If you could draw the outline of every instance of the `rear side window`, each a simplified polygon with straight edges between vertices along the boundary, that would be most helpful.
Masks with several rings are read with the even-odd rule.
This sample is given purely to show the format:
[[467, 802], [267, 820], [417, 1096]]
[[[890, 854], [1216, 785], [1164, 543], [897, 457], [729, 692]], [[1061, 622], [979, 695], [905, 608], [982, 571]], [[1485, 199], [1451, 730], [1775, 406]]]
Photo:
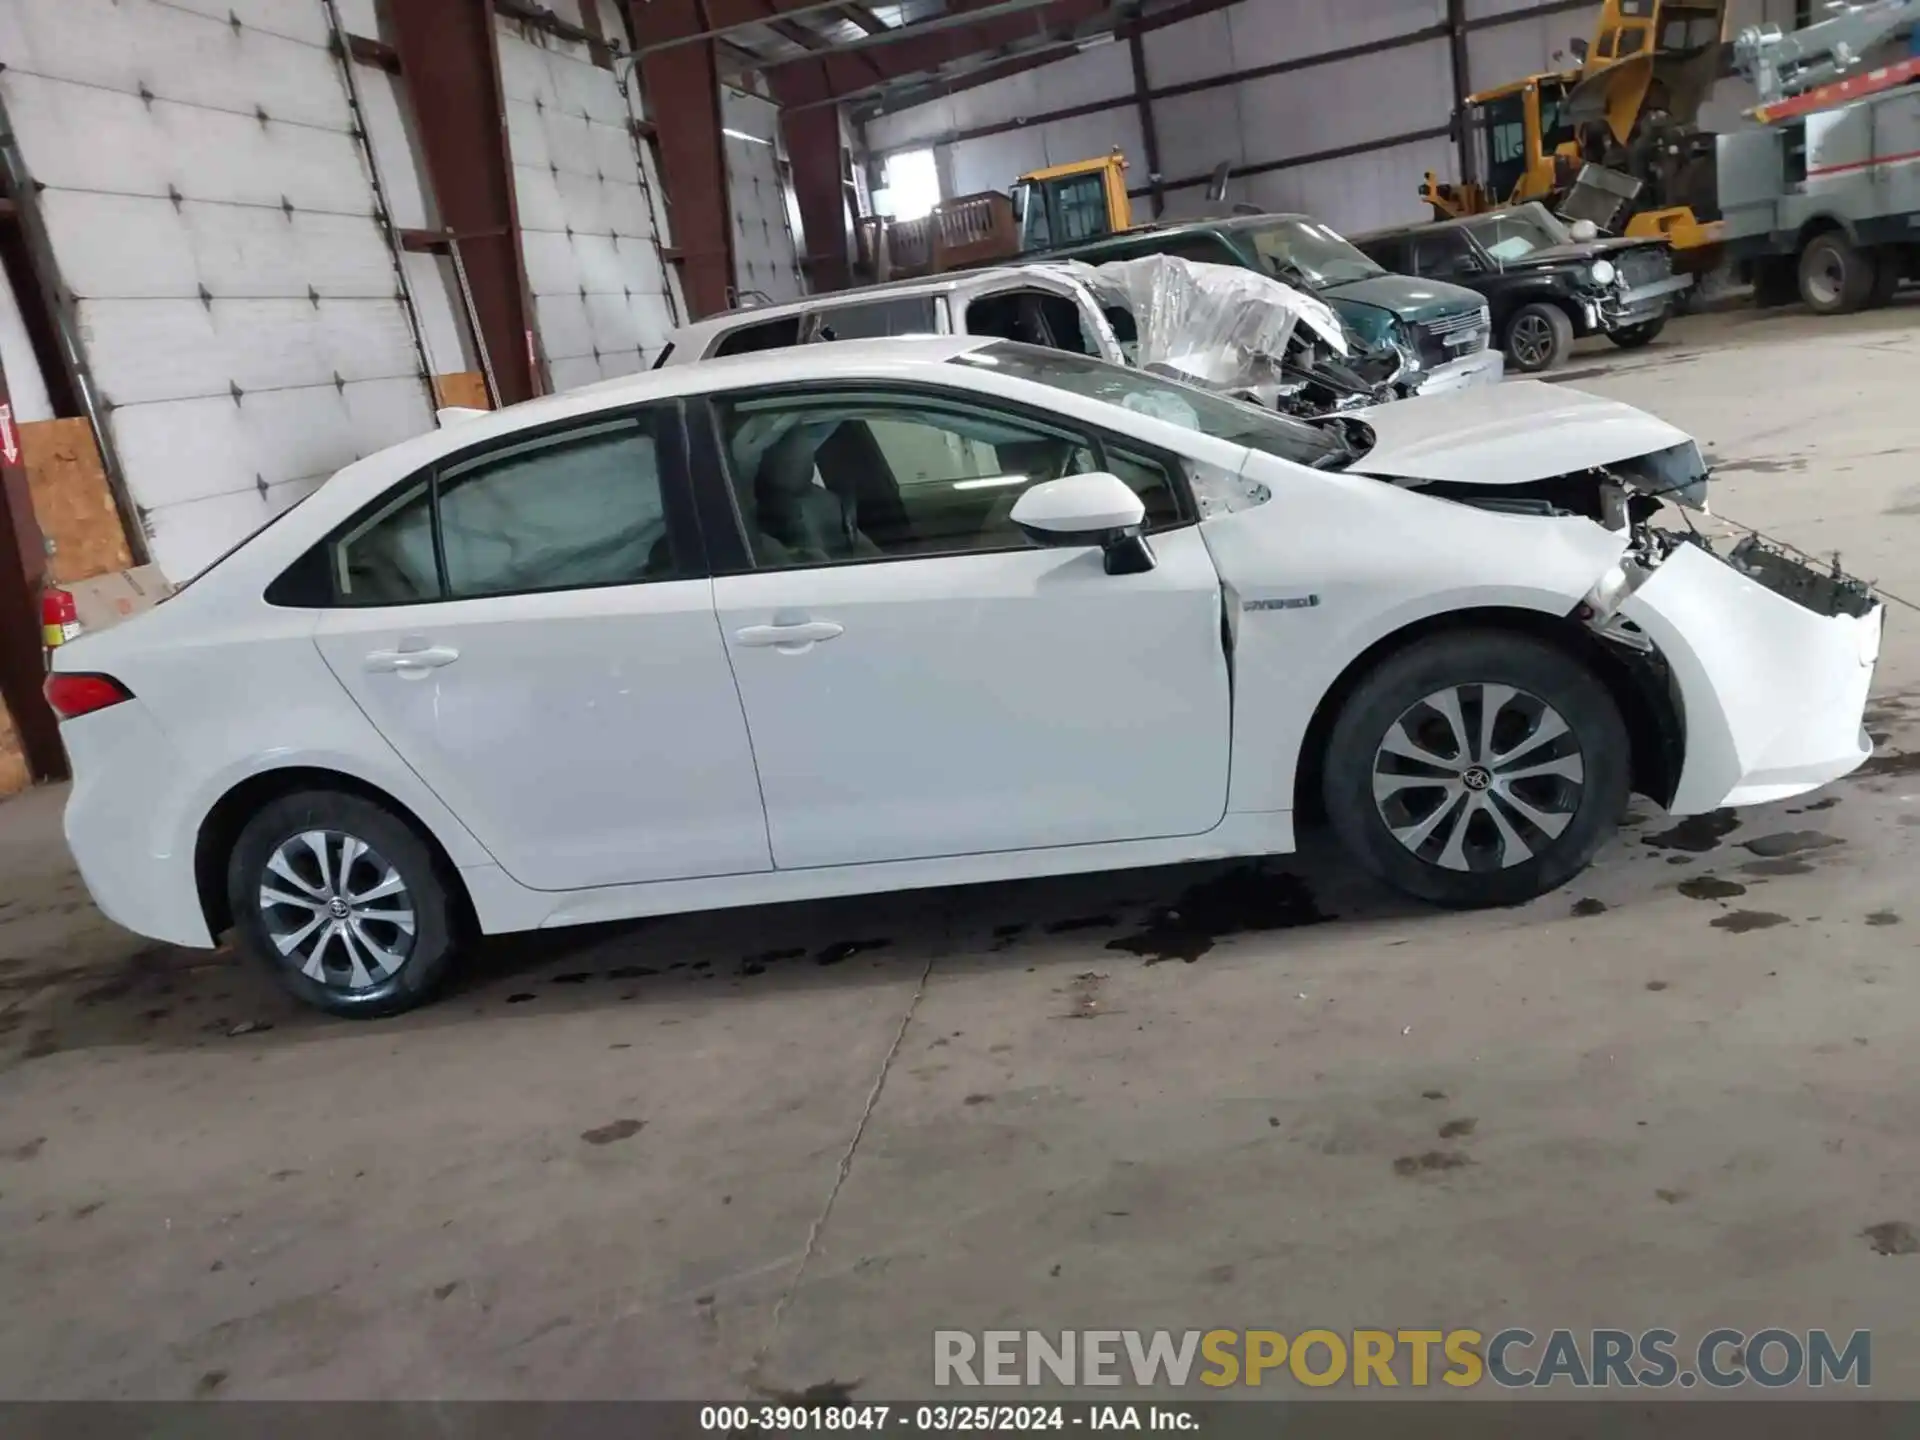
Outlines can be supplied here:
[[933, 296], [916, 296], [824, 309], [816, 312], [809, 327], [809, 338], [827, 341], [935, 334], [938, 330], [935, 303]]
[[384, 606], [672, 580], [693, 573], [669, 536], [653, 416], [627, 417], [450, 460], [429, 476], [401, 488], [353, 521], [292, 569], [267, 594], [271, 603], [353, 607]]
[[715, 358], [794, 346], [799, 343], [800, 317], [791, 316], [783, 318], [745, 326], [727, 333], [711, 352]]

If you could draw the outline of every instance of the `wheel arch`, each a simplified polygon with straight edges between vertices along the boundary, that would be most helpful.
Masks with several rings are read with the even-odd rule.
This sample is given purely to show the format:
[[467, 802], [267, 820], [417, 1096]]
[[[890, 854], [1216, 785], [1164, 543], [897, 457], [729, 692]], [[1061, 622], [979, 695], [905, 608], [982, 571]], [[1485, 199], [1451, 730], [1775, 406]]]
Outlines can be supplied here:
[[1383, 636], [1356, 656], [1325, 691], [1310, 718], [1295, 770], [1293, 803], [1295, 814], [1315, 820], [1324, 816], [1321, 796], [1325, 759], [1333, 728], [1349, 697], [1367, 676], [1390, 657], [1438, 635], [1468, 631], [1504, 631], [1545, 641], [1586, 666], [1607, 686], [1627, 727], [1631, 748], [1632, 788], [1665, 806], [1677, 790], [1684, 753], [1684, 718], [1677, 690], [1666, 676], [1664, 664], [1636, 663], [1628, 653], [1602, 640], [1575, 618], [1519, 607], [1483, 606], [1447, 611], [1417, 619]]
[[1819, 236], [1837, 231], [1843, 233], [1851, 244], [1857, 239], [1852, 225], [1843, 218], [1829, 212], [1823, 212], [1808, 218], [1802, 223], [1795, 235], [1794, 253], [1798, 255]]
[[259, 771], [236, 782], [210, 807], [195, 836], [193, 868], [197, 897], [211, 936], [216, 940], [233, 923], [226, 882], [227, 867], [232, 851], [248, 821], [271, 801], [304, 790], [333, 790], [376, 803], [413, 831], [434, 857], [463, 924], [477, 930], [475, 907], [460, 872], [437, 835], [410, 807], [377, 785], [346, 772], [313, 765], [299, 765]]

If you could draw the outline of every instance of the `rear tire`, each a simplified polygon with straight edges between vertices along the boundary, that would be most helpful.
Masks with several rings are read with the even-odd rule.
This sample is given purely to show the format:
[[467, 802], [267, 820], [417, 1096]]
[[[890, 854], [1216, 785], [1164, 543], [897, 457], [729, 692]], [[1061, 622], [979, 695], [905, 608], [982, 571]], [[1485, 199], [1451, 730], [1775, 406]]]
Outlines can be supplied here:
[[1513, 367], [1523, 373], [1539, 373], [1555, 368], [1565, 360], [1573, 341], [1573, 325], [1567, 314], [1556, 305], [1535, 301], [1522, 307], [1507, 322], [1502, 348]]
[[458, 948], [460, 912], [442, 862], [414, 829], [374, 801], [338, 791], [312, 789], [271, 801], [244, 826], [228, 861], [228, 899], [242, 949], [271, 968], [283, 986], [303, 1002], [337, 1016], [369, 1017], [399, 1013], [425, 1001], [443, 980]]
[[1655, 319], [1609, 332], [1608, 338], [1616, 346], [1624, 350], [1632, 350], [1645, 347], [1658, 337], [1665, 328], [1668, 317], [1663, 315]]
[[1843, 231], [1830, 231], [1815, 237], [1801, 253], [1798, 270], [1800, 295], [1804, 303], [1817, 314], [1836, 315], [1856, 312], [1867, 304], [1875, 282], [1875, 266], [1870, 255], [1854, 246]]
[[1562, 650], [1535, 638], [1503, 631], [1468, 631], [1429, 638], [1389, 657], [1363, 679], [1341, 709], [1324, 759], [1323, 797], [1330, 824], [1348, 850], [1381, 880], [1413, 896], [1451, 909], [1516, 905], [1557, 888], [1578, 874], [1617, 827], [1629, 796], [1631, 761], [1629, 736], [1613, 697], [1594, 673]]
[[1904, 254], [1896, 247], [1885, 247], [1873, 253], [1873, 282], [1865, 302], [1866, 308], [1881, 308], [1891, 303], [1903, 278]]

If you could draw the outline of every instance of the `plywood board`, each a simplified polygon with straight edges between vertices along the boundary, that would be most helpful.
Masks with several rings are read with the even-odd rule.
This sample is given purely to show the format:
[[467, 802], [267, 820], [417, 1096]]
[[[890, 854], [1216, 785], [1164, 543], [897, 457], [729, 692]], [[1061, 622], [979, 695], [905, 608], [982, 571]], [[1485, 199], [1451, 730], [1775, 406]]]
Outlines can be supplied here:
[[83, 418], [34, 421], [19, 427], [23, 466], [28, 477], [36, 517], [49, 544], [48, 577], [57, 583], [74, 581], [130, 567], [133, 561], [90, 426]]
[[486, 387], [484, 375], [479, 371], [437, 374], [433, 378], [436, 408], [459, 408], [492, 409]]
[[4, 704], [0, 702], [0, 797], [14, 795], [28, 788], [32, 782], [29, 767], [17, 732]]

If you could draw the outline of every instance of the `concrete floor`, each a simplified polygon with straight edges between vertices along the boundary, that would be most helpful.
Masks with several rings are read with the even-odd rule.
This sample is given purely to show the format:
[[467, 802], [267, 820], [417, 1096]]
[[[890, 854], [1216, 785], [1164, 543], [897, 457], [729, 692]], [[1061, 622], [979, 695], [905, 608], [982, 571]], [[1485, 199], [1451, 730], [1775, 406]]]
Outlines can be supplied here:
[[[1920, 626], [1896, 603], [1871, 723], [1891, 748], [1820, 800], [1746, 812], [1730, 835], [1661, 839], [1666, 822], [1645, 812], [1577, 886], [1517, 911], [1465, 916], [1417, 912], [1311, 852], [1266, 887], [1190, 868], [695, 917], [498, 943], [436, 1008], [395, 1022], [350, 1025], [305, 1015], [249, 968], [131, 940], [93, 913], [59, 846], [56, 791], [0, 808], [0, 1289], [0, 1394], [11, 1396], [728, 1397], [842, 1381], [871, 1398], [928, 1392], [934, 1328], [1666, 1326], [1691, 1337], [1714, 1325], [1873, 1328], [1875, 1394], [1920, 1397], [1920, 1256], [1878, 1254], [1867, 1227], [1920, 1225], [1920, 978], [1912, 967], [1920, 778]], [[1583, 350], [1563, 379], [1652, 408], [1696, 432], [1720, 458], [1719, 509], [1920, 600], [1918, 304], [1838, 322], [1744, 313], [1687, 319], [1638, 356]], [[1436, 1172], [1394, 1162], [1439, 1150], [1465, 1162]], [[1183, 911], [1179, 936], [1143, 924], [1168, 903]]]

